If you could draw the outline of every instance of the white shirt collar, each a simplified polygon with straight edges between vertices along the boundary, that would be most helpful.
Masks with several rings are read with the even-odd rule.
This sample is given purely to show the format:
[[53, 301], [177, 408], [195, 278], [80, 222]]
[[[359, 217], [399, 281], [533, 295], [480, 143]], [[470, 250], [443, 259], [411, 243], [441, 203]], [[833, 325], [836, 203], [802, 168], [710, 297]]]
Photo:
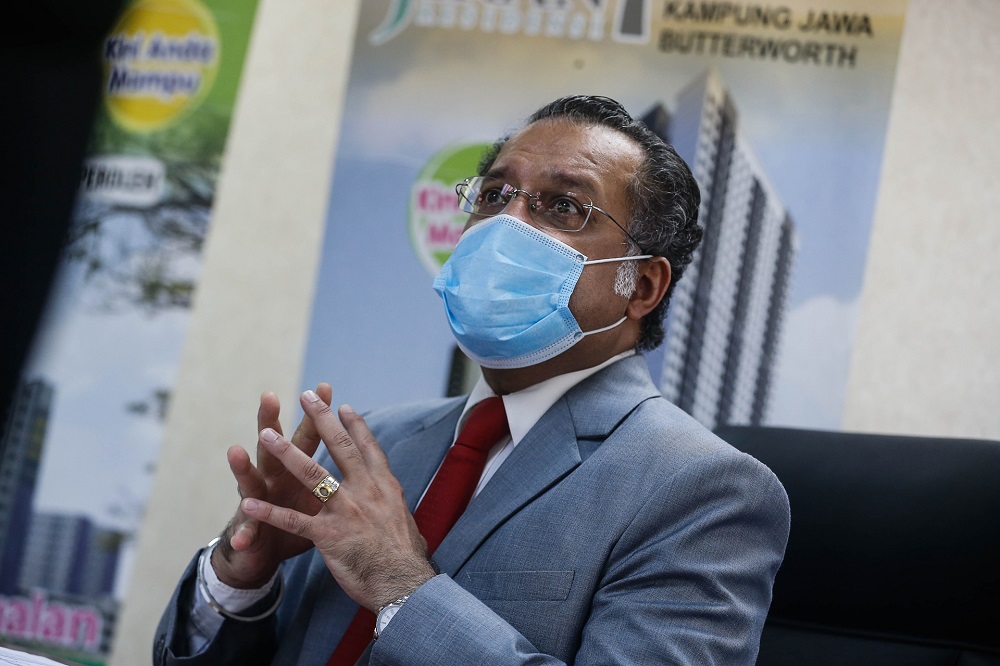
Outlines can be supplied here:
[[[635, 350], [628, 350], [593, 367], [556, 376], [519, 391], [502, 396], [510, 430], [512, 444], [516, 446], [553, 404], [572, 388], [583, 380], [615, 362], [635, 354]], [[455, 437], [464, 424], [470, 409], [483, 399], [496, 395], [486, 382], [484, 378], [480, 377], [471, 392], [458, 422]]]

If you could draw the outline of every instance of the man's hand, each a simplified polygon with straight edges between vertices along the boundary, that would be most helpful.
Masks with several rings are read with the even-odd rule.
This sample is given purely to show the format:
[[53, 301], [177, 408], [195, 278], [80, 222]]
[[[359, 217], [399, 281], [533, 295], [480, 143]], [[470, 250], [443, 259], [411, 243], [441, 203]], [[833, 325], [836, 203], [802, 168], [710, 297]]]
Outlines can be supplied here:
[[300, 399], [306, 415], [326, 446], [344, 479], [340, 487], [324, 504], [312, 494], [312, 489], [329, 474], [293, 441], [288, 441], [273, 427], [261, 430], [260, 444], [298, 480], [299, 489], [311, 502], [291, 505], [261, 497], [248, 497], [241, 503], [245, 513], [263, 523], [314, 543], [337, 582], [356, 602], [373, 611], [397, 598], [410, 593], [436, 574], [427, 559], [426, 545], [407, 507], [400, 484], [391, 473], [386, 457], [361, 416], [345, 405], [336, 416], [324, 399], [309, 390]]
[[[257, 588], [263, 586], [273, 575], [282, 561], [303, 552], [313, 545], [310, 541], [260, 522], [244, 513], [240, 507], [227, 526], [212, 556], [212, 565], [222, 582], [236, 588]], [[227, 451], [227, 458], [242, 498], [252, 498], [314, 514], [320, 507], [316, 499], [269, 450], [258, 442], [256, 468], [251, 462], [248, 454], [242, 447], [234, 446]], [[303, 456], [312, 457], [318, 446], [320, 437], [310, 416], [305, 414], [292, 437], [291, 443]], [[257, 418], [258, 433], [267, 428], [281, 434], [278, 397], [273, 393], [265, 393], [261, 397]], [[323, 383], [317, 387], [318, 400], [325, 404], [330, 402], [332, 394], [331, 385]]]

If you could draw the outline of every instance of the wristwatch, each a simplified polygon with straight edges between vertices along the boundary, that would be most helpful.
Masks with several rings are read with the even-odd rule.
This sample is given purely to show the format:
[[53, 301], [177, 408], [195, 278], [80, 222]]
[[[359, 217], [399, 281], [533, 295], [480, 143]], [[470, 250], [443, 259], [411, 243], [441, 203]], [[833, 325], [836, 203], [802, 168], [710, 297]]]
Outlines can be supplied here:
[[388, 625], [393, 616], [399, 611], [402, 606], [408, 599], [410, 595], [406, 595], [378, 609], [373, 635], [376, 641]]

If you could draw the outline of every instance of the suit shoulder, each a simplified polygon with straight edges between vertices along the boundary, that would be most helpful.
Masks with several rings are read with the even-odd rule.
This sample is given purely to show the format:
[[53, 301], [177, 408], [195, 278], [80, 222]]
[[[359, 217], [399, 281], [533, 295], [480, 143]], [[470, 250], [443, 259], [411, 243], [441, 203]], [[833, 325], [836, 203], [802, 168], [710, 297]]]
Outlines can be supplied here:
[[662, 397], [655, 397], [645, 401], [636, 408], [614, 434], [630, 445], [641, 449], [642, 457], [653, 464], [676, 470], [687, 467], [698, 468], [724, 466], [738, 468], [769, 483], [780, 485], [772, 471], [764, 464], [729, 444], [681, 409]]
[[661, 396], [657, 396], [646, 400], [639, 404], [620, 425], [618, 430], [623, 434], [640, 437], [645, 441], [653, 444], [652, 449], [674, 455], [681, 453], [688, 453], [692, 455], [717, 454], [725, 454], [738, 451], [732, 447], [691, 416]]

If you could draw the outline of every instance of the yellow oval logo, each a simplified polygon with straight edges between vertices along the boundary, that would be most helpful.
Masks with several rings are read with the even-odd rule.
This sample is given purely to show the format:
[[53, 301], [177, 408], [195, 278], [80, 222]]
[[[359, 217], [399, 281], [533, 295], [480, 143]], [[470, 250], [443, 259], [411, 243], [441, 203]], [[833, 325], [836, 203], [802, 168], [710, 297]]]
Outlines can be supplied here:
[[128, 130], [147, 132], [167, 126], [189, 113], [203, 101], [214, 83], [220, 57], [220, 42], [216, 22], [211, 13], [197, 0], [140, 0], [128, 8], [105, 41], [102, 54], [105, 68], [104, 97], [112, 118]]

